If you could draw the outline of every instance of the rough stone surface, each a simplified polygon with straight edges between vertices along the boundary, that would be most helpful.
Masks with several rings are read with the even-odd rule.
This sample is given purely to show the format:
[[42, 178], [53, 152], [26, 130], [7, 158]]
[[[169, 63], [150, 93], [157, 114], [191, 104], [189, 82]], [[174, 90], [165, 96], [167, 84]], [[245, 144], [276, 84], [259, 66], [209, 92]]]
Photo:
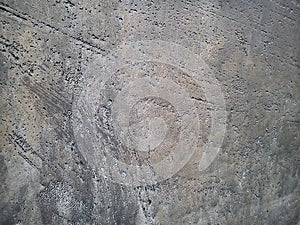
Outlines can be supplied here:
[[[300, 2], [296, 0], [211, 0], [166, 0], [162, 1], [108, 0], [1, 0], [0, 5], [0, 114], [1, 118], [0, 145], [0, 224], [6, 225], [15, 224], [169, 224], [300, 224], [300, 188], [299, 184], [300, 148]], [[199, 163], [205, 153], [202, 147], [209, 142], [214, 112], [220, 109], [208, 99], [208, 92], [184, 68], [190, 66], [176, 58], [178, 65], [165, 64], [167, 59], [178, 56], [188, 57], [181, 52], [176, 52], [172, 46], [180, 46], [201, 59], [201, 66], [207, 66], [224, 96], [225, 105], [226, 131], [224, 137], [218, 131], [216, 136], [222, 141], [219, 151], [207, 168], [199, 170]], [[134, 183], [135, 176], [129, 177], [128, 171], [121, 171], [120, 163], [138, 168], [145, 166], [150, 169], [174, 152], [181, 136], [187, 144], [195, 142], [196, 150], [184, 165], [172, 160], [162, 166], [169, 166], [175, 172], [155, 182], [148, 182], [147, 178], [163, 171], [163, 169], [141, 175], [145, 180]], [[141, 57], [147, 50], [155, 52], [156, 60], [135, 62], [129, 60], [119, 70], [118, 51], [129, 43], [158, 40], [170, 44], [170, 53], [159, 49], [140, 49]], [[132, 92], [141, 95], [151, 87], [162, 94], [139, 98], [125, 115], [121, 113], [128, 101], [136, 100]], [[199, 133], [196, 139], [192, 139], [194, 130], [180, 124], [190, 115], [197, 119]], [[150, 79], [150, 85], [143, 84], [131, 87], [132, 82], [141, 78]], [[101, 163], [109, 154], [119, 162], [114, 165]], [[114, 172], [130, 182], [126, 184], [112, 178]], [[189, 101], [193, 103], [197, 115], [192, 114], [188, 106]], [[128, 132], [123, 132], [124, 125], [118, 122], [128, 120]], [[80, 102], [81, 97], [87, 93], [87, 102]], [[107, 67], [113, 60], [117, 69]], [[174, 95], [168, 97], [170, 86]], [[86, 104], [96, 105], [90, 110]], [[99, 79], [107, 74], [108, 80]], [[190, 63], [197, 59], [190, 57]], [[181, 152], [182, 159], [187, 152]], [[189, 137], [184, 130], [191, 132]], [[219, 97], [212, 94], [212, 99]]]

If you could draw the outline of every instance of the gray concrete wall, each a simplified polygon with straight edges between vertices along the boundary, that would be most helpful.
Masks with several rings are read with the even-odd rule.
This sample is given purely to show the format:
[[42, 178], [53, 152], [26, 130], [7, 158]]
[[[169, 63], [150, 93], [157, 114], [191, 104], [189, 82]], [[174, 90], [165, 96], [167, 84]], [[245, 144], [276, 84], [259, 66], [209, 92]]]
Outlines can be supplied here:
[[0, 72], [1, 147], [0, 158], [0, 224], [38, 224], [163, 224], [299, 224], [300, 204], [299, 200], [300, 94], [300, 2], [296, 0], [221, 1], [171, 0], [167, 1], [101, 0], [0, 0]]

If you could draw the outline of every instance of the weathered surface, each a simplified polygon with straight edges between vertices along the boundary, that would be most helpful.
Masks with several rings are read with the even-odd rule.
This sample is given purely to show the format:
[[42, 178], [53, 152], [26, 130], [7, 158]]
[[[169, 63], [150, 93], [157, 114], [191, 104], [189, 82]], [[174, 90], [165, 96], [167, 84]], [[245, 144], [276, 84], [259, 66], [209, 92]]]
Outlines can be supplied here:
[[[1, 124], [0, 157], [0, 224], [229, 224], [298, 224], [300, 220], [299, 182], [300, 140], [300, 4], [297, 0], [235, 1], [172, 1], [123, 1], [97, 0], [87, 1], [71, 0], [23, 1], [7, 0], [0, 3], [1, 28], [0, 33], [0, 105]], [[209, 153], [203, 152], [208, 143], [212, 143]]]

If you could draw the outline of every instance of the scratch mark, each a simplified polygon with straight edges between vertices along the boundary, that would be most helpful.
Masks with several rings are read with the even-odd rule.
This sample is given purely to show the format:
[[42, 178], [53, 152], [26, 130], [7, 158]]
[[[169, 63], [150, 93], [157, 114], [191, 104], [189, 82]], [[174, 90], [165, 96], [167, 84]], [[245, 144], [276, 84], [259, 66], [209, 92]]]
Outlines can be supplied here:
[[12, 16], [21, 19], [22, 22], [26, 24], [27, 23], [29, 22], [32, 26], [44, 26], [55, 32], [57, 32], [63, 35], [73, 39], [86, 46], [98, 51], [98, 53], [99, 53], [105, 52], [106, 51], [97, 45], [85, 40], [81, 37], [77, 37], [66, 32], [61, 29], [58, 28], [43, 21], [33, 18], [31, 16], [24, 14], [26, 13], [21, 13], [18, 11], [12, 8], [6, 4], [2, 2], [0, 2], [0, 9]]

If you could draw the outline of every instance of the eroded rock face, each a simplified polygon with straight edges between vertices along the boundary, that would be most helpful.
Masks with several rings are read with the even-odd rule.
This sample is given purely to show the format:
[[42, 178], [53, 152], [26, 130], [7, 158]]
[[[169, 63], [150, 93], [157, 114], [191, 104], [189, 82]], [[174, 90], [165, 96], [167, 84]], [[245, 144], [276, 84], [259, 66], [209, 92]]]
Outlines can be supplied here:
[[300, 207], [299, 199], [300, 95], [299, 57], [300, 53], [300, 4], [296, 1], [112, 1], [28, 1], [7, 1], [0, 3], [1, 30], [0, 35], [0, 109], [1, 113], [0, 168], [0, 224], [231, 224], [298, 224]]

